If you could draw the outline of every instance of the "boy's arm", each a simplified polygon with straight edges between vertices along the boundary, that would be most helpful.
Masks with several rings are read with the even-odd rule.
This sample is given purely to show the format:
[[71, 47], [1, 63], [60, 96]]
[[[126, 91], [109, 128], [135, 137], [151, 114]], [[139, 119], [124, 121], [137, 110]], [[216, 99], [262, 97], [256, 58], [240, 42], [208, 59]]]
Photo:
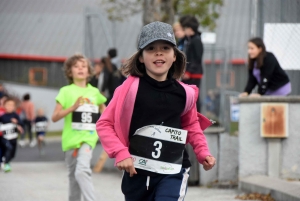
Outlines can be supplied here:
[[18, 114], [16, 113], [15, 112], [12, 119], [11, 117], [11, 122], [20, 126], [22, 126], [22, 123], [20, 119]]
[[101, 114], [103, 113], [106, 108], [106, 105], [104, 104], [100, 104], [99, 106], [99, 110]]
[[73, 106], [70, 107], [64, 110], [62, 105], [58, 102], [57, 103], [54, 111], [52, 117], [52, 121], [55, 122], [56, 122], [68, 115], [70, 113], [76, 110], [80, 105], [80, 103], [82, 99], [82, 97], [79, 97]]
[[17, 130], [20, 132], [18, 133], [23, 133], [24, 132], [22, 127], [23, 125], [21, 120], [20, 119], [19, 115], [17, 114], [15, 114], [15, 118], [17, 121], [16, 125], [17, 123]]
[[17, 123], [18, 125], [23, 126], [23, 124], [21, 120], [20, 119], [19, 115], [18, 114], [16, 115]]
[[23, 128], [19, 125], [17, 125], [17, 130], [20, 131], [18, 132], [22, 134], [24, 132]]

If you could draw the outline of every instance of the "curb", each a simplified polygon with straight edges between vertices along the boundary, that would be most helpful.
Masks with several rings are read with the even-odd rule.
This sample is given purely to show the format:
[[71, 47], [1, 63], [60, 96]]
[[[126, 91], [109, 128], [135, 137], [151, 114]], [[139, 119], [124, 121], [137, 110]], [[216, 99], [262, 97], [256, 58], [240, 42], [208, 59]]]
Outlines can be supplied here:
[[268, 177], [269, 176], [258, 175], [254, 175], [245, 178], [241, 178], [239, 182], [239, 189], [243, 191], [248, 192], [254, 193], [255, 192], [263, 194], [269, 194], [277, 201], [300, 201], [300, 185], [297, 183], [289, 182], [281, 179]]

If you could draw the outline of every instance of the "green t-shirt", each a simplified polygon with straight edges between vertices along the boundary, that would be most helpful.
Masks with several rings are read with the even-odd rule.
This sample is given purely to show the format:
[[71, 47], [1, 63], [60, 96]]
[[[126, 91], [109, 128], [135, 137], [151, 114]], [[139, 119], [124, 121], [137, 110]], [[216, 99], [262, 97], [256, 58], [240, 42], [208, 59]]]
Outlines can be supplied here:
[[[60, 103], [64, 109], [70, 108], [77, 100], [81, 95], [84, 99], [84, 103], [89, 104], [96, 105], [97, 107], [101, 104], [105, 103], [107, 99], [102, 95], [100, 93], [98, 89], [88, 84], [86, 88], [81, 88], [74, 84], [70, 84], [61, 88], [55, 100]], [[69, 113], [64, 119], [64, 126], [62, 136], [62, 147], [63, 151], [67, 151], [72, 149], [79, 148], [83, 142], [89, 144], [93, 148], [94, 148], [98, 139], [97, 134], [95, 130], [78, 130], [72, 128], [72, 117], [73, 113]]]

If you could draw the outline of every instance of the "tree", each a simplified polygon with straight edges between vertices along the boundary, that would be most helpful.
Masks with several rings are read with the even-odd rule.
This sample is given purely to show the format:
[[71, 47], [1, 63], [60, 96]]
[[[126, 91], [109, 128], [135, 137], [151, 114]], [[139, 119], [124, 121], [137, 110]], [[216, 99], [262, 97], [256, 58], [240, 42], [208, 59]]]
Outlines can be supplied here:
[[109, 19], [116, 20], [122, 20], [129, 16], [139, 12], [143, 12], [143, 23], [147, 24], [154, 21], [162, 21], [170, 24], [174, 24], [175, 16], [192, 15], [197, 17], [202, 27], [214, 30], [216, 26], [216, 21], [219, 17], [218, 9], [223, 5], [223, 0], [101, 0], [105, 10], [108, 12]]
[[144, 0], [143, 3], [143, 23], [146, 24], [147, 24], [154, 21], [162, 21], [171, 24], [173, 24], [174, 20], [174, 5], [173, 0]]
[[208, 28], [210, 30], [214, 30], [216, 26], [216, 21], [219, 17], [219, 13], [218, 12], [220, 8], [223, 4], [223, 0], [174, 0], [174, 4], [175, 12], [182, 16], [183, 15], [194, 15], [198, 19], [201, 26], [204, 27]]

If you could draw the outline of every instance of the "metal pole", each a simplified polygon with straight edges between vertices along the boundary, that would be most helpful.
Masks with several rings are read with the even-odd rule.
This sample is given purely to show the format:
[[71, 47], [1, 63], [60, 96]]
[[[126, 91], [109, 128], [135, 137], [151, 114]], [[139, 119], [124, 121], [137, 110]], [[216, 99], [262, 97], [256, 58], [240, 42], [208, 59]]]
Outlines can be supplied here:
[[251, 12], [251, 37], [253, 37], [257, 36], [257, 27], [258, 15], [257, 17], [258, 13], [257, 8], [258, 0], [252, 0], [252, 4], [250, 8], [251, 10], [250, 14]]
[[116, 22], [114, 19], [112, 22], [112, 32], [113, 38], [112, 43], [113, 41], [113, 46], [116, 47], [116, 32], [117, 34], [116, 29]]
[[259, 0], [258, 3], [259, 3], [258, 7], [259, 11], [259, 20], [258, 24], [259, 28], [258, 27], [259, 33], [259, 35], [262, 39], [264, 32], [264, 4], [263, 0]]
[[88, 41], [87, 36], [87, 16], [88, 18], [87, 11], [89, 9], [85, 8], [84, 17], [84, 30], [83, 35], [84, 33], [84, 44], [83, 49], [84, 55], [86, 55], [87, 57], [88, 53], [88, 46], [87, 39]]
[[[100, 25], [103, 30], [105, 37], [109, 47], [113, 47], [112, 37], [110, 35], [107, 30], [108, 28], [108, 27], [102, 17], [99, 13], [92, 13], [88, 11], [87, 11], [85, 15], [87, 16], [85, 18], [88, 20], [85, 20], [86, 28], [85, 27], [86, 33], [87, 36], [92, 38], [91, 19], [91, 18], [95, 17], [100, 19]], [[93, 44], [92, 45], [91, 42], [93, 43], [93, 39], [92, 40], [86, 39], [90, 42], [91, 47], [86, 47], [88, 51], [88, 49], [92, 50], [91, 53], [92, 54], [94, 54]]]
[[92, 29], [91, 21], [91, 17], [89, 15], [88, 17], [88, 29], [89, 43], [90, 55], [89, 55], [92, 60], [94, 59], [94, 46], [93, 42], [94, 44]]
[[224, 53], [224, 57], [223, 62], [224, 60], [223, 68], [223, 72], [221, 69], [221, 76], [220, 97], [220, 122], [225, 128], [225, 111], [224, 113], [225, 107], [225, 97], [226, 83], [227, 65], [227, 55], [225, 50]]
[[100, 24], [104, 32], [105, 37], [109, 46], [109, 47], [113, 47], [112, 37], [110, 35], [107, 30], [107, 26], [108, 27], [102, 17], [102, 15], [98, 14], [97, 13], [97, 18], [98, 16], [100, 20]]

